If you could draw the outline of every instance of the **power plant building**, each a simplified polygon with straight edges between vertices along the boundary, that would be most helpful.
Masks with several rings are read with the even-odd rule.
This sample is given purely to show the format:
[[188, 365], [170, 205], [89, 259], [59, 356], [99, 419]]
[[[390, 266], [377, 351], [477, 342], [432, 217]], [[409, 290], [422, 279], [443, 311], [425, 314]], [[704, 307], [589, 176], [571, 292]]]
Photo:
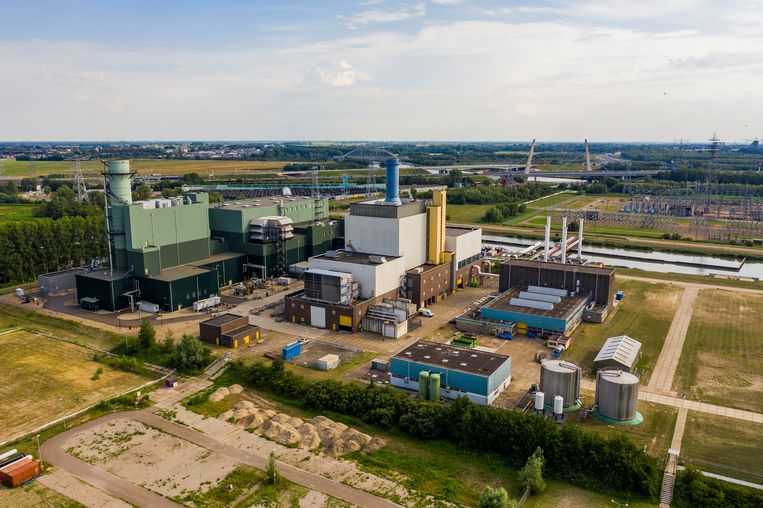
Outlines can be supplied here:
[[437, 400], [441, 397], [455, 399], [464, 395], [477, 404], [490, 405], [511, 382], [511, 356], [471, 349], [467, 349], [424, 340], [420, 340], [393, 356], [390, 361], [391, 385], [411, 390], [420, 390], [420, 379], [425, 378], [430, 379], [435, 375], [440, 380], [434, 384], [439, 387], [439, 392], [428, 400]]
[[329, 250], [341, 227], [338, 223], [328, 220], [328, 200], [324, 198], [262, 198], [210, 206], [208, 194], [202, 193], [188, 193], [182, 197], [133, 202], [131, 187], [132, 172], [128, 161], [110, 161], [103, 175], [108, 181], [106, 210], [110, 260], [111, 268], [76, 274], [77, 298], [91, 309], [118, 310], [136, 307], [138, 300], [157, 304], [163, 310], [172, 311], [191, 306], [194, 302], [219, 294], [220, 288], [246, 279], [285, 274], [289, 265]]
[[[354, 286], [352, 300], [339, 299], [336, 293], [331, 299], [307, 289], [285, 297], [286, 318], [292, 322], [332, 329], [380, 331], [386, 336], [397, 337], [408, 329], [400, 324], [410, 316], [409, 306], [413, 305], [413, 311], [445, 297], [478, 275], [471, 269], [481, 262], [481, 230], [445, 228], [446, 191], [434, 191], [432, 201], [402, 201], [397, 193], [397, 159], [389, 159], [387, 163], [387, 193], [385, 199], [373, 200], [351, 204], [349, 213], [344, 222], [344, 248], [329, 251], [309, 258], [307, 269], [304, 273], [306, 280], [336, 276], [326, 274], [349, 274]], [[406, 310], [406, 318], [384, 305]]]

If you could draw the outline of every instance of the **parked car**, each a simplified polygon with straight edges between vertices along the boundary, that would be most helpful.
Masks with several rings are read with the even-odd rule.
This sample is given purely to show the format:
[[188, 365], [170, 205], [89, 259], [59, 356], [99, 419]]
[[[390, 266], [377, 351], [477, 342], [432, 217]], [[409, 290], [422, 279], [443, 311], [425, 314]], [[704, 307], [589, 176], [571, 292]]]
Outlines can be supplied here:
[[418, 311], [419, 314], [425, 317], [433, 317], [434, 315], [432, 311], [428, 309], [424, 308], [420, 308]]

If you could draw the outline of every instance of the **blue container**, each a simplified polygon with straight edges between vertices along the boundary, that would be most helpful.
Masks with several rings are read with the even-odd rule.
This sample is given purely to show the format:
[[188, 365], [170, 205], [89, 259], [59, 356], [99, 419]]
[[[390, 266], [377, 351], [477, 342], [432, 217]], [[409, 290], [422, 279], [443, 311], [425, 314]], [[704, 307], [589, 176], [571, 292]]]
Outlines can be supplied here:
[[288, 345], [282, 349], [282, 358], [287, 361], [293, 359], [301, 354], [301, 342], [295, 342]]
[[621, 290], [616, 293], [616, 300], [620, 301], [621, 300], [622, 300], [624, 295], [624, 291]]

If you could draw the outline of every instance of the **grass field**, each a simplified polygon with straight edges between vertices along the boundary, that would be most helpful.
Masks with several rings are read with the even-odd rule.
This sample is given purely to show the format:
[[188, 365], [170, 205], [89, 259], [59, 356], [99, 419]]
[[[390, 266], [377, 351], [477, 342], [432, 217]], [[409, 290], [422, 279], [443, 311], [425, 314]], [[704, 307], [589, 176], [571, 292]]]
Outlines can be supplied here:
[[691, 398], [710, 403], [735, 407], [759, 412], [763, 410], [763, 336], [760, 332], [760, 321], [763, 314], [763, 296], [741, 294], [720, 290], [704, 290], [699, 293], [674, 381], [674, 389], [686, 393]]
[[485, 211], [495, 205], [475, 205], [471, 204], [457, 205], [447, 204], [447, 213], [450, 221], [458, 223], [481, 223]]
[[[609, 436], [621, 434], [629, 438], [638, 446], [646, 449], [647, 453], [659, 459], [663, 459], [666, 455], [667, 451], [670, 446], [677, 416], [677, 409], [672, 407], [649, 402], [639, 401], [638, 410], [644, 417], [644, 422], [637, 426], [621, 426], [609, 425], [591, 416], [584, 421], [579, 419], [576, 415], [567, 420], [567, 424], [579, 425], [585, 430]], [[587, 405], [594, 402], [594, 392], [580, 391]]]
[[[93, 352], [83, 347], [23, 331], [17, 331], [0, 335], [0, 356], [3, 360], [3, 375], [7, 381], [0, 386], [0, 398], [5, 408], [0, 418], [0, 440], [7, 439], [26, 430], [30, 430], [64, 415], [145, 383], [148, 379], [142, 376], [112, 369], [93, 360]], [[94, 376], [99, 368], [103, 370], [99, 376]]]
[[51, 334], [83, 344], [106, 350], [110, 350], [124, 341], [124, 337], [114, 333], [108, 332], [70, 320], [58, 318], [36, 311], [28, 310], [23, 306], [14, 306], [0, 303], [0, 332], [10, 328], [20, 327]]
[[37, 218], [33, 216], [33, 211], [39, 205], [29, 204], [0, 204], [0, 223], [11, 221], [27, 221], [36, 220]]
[[560, 203], [564, 203], [570, 201], [574, 199], [576, 195], [571, 192], [563, 192], [558, 194], [553, 194], [527, 204], [527, 209], [540, 209], [546, 207], [551, 207]]
[[[157, 174], [180, 175], [185, 173], [194, 172], [201, 174], [207, 174], [214, 171], [215, 174], [234, 174], [238, 172], [243, 172], [267, 170], [280, 170], [289, 162], [277, 161], [247, 161], [225, 160], [175, 160], [153, 159], [131, 159], [131, 169], [141, 174]], [[10, 161], [6, 160], [4, 164], [5, 174], [9, 176], [28, 177], [33, 177], [64, 173], [74, 170], [76, 166], [75, 161]], [[85, 173], [100, 174], [101, 168], [100, 160], [81, 161], [81, 167]]]
[[0, 506], [19, 508], [36, 508], [42, 506], [60, 508], [85, 508], [83, 505], [43, 485], [39, 481], [35, 481], [24, 486], [13, 489], [0, 487]]
[[763, 441], [759, 438], [763, 432], [763, 425], [746, 422], [740, 420], [690, 411], [681, 447], [681, 460], [694, 465], [699, 469], [756, 483], [763, 484], [763, 470], [761, 466], [761, 456], [763, 456]]
[[574, 341], [570, 349], [565, 354], [565, 358], [580, 365], [585, 375], [591, 375], [593, 360], [607, 338], [620, 335], [627, 335], [642, 343], [641, 357], [637, 364], [642, 385], [646, 384], [658, 357], [674, 315], [681, 289], [668, 284], [652, 283], [630, 280], [618, 282], [617, 289], [625, 291], [625, 297], [611, 315], [601, 324], [584, 323], [574, 335]]

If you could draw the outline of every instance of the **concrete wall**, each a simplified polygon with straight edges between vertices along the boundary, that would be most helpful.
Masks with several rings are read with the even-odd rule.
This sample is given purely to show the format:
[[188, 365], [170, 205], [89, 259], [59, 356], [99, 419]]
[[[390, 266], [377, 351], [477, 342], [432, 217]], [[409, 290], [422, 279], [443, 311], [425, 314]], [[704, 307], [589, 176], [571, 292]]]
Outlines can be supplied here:
[[320, 257], [309, 258], [309, 268], [330, 270], [352, 274], [354, 279], [359, 285], [360, 298], [369, 299], [397, 289], [401, 283], [400, 278], [405, 273], [404, 258], [388, 259], [386, 263], [378, 264], [363, 264], [331, 259]]
[[446, 236], [445, 243], [445, 249], [454, 253], [457, 263], [463, 260], [476, 255], [480, 253], [482, 248], [482, 232], [480, 228], [457, 236]]
[[400, 256], [405, 257], [404, 270], [426, 263], [426, 247], [427, 229], [426, 214], [422, 213], [398, 219], [348, 215], [345, 219], [345, 244], [347, 249], [351, 245], [358, 251], [365, 253], [393, 256]]

